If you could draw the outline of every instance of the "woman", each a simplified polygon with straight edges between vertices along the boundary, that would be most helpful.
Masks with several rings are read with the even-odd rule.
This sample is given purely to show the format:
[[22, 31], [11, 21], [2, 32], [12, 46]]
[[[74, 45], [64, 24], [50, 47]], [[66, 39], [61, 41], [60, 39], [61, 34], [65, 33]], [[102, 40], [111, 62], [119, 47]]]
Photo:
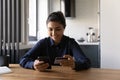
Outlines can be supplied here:
[[[38, 41], [38, 43], [23, 56], [20, 61], [20, 65], [25, 68], [34, 69], [38, 71], [44, 71], [49, 68], [51, 64], [54, 65], [55, 65], [55, 58], [58, 57], [63, 57], [68, 59], [65, 59], [61, 60], [59, 65], [64, 66], [72, 67], [70, 68], [76, 70], [76, 71], [90, 68], [90, 62], [89, 60], [84, 54], [77, 43], [76, 43], [74, 39], [64, 35], [64, 31], [66, 26], [66, 22], [62, 12], [58, 11], [56, 12], [54, 12], [49, 15], [46, 22], [49, 37], [47, 37]], [[51, 61], [46, 63], [44, 60], [38, 60], [37, 58], [43, 56], [47, 56], [49, 59]]]

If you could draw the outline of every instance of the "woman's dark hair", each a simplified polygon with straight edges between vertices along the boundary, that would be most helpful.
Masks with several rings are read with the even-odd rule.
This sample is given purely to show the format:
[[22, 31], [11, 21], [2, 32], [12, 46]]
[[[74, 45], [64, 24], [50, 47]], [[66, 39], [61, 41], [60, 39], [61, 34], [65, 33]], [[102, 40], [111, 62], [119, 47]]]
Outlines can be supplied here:
[[46, 24], [47, 24], [51, 21], [58, 22], [64, 26], [64, 29], [66, 27], [66, 23], [65, 18], [62, 12], [60, 11], [56, 11], [58, 12], [54, 12], [49, 15], [47, 19]]

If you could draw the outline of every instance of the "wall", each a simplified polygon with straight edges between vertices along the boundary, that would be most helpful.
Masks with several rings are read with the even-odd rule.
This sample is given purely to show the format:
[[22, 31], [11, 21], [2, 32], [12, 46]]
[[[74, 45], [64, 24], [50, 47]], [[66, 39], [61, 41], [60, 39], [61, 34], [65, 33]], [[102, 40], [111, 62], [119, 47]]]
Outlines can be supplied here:
[[101, 41], [101, 68], [107, 68], [120, 69], [120, 34], [119, 36], [120, 32], [120, 8], [119, 10], [120, 6], [120, 0], [101, 0], [100, 5], [100, 13], [101, 11], [100, 19], [100, 25]]
[[67, 26], [65, 34], [69, 35], [70, 36], [76, 38], [74, 39], [79, 39], [80, 37], [84, 37], [86, 40], [86, 34], [88, 31], [88, 27], [92, 27], [91, 26], [95, 28], [97, 31], [99, 27], [98, 24], [98, 13], [97, 15], [98, 7], [98, 0], [76, 0], [76, 10], [75, 14], [76, 12], [76, 17], [71, 19], [68, 18], [67, 21]]
[[[75, 13], [76, 17], [72, 18], [66, 18], [67, 26], [65, 31], [65, 35], [67, 35], [76, 39], [80, 39], [78, 38], [82, 37], [86, 39], [87, 38], [86, 36], [87, 30], [88, 32], [88, 27], [92, 27], [91, 26], [95, 28], [97, 32], [99, 28], [99, 22], [98, 24], [99, 20], [98, 7], [98, 1], [100, 0], [74, 0], [76, 1], [75, 5], [76, 3], [75, 9], [76, 7], [76, 11]], [[46, 26], [45, 23], [46, 25], [45, 21], [46, 17], [45, 14], [41, 14], [42, 16], [42, 18], [40, 18], [39, 23], [40, 23], [39, 26], [39, 39], [44, 37], [47, 36], [47, 31], [45, 29], [47, 28], [45, 27], [44, 28], [43, 30], [43, 26], [45, 26]], [[60, 10], [60, 0], [49, 0], [51, 4], [49, 7], [50, 10], [49, 11], [51, 12]], [[42, 5], [41, 5], [44, 10], [39, 12], [44, 12], [46, 8], [46, 5], [44, 8], [42, 3]], [[41, 0], [39, 1], [43, 2], [44, 0], [43, 1]]]

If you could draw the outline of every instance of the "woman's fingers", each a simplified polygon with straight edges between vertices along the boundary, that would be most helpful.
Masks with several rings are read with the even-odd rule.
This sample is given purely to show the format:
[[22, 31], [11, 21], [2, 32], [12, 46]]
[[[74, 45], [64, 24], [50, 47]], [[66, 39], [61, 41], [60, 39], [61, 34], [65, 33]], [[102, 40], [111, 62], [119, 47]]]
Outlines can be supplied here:
[[69, 59], [66, 60], [62, 60], [60, 64], [60, 65], [64, 66], [68, 66], [73, 67], [75, 66], [75, 62], [72, 56], [68, 55], [67, 55], [62, 56]]
[[44, 61], [35, 60], [34, 65], [34, 69], [38, 71], [44, 71], [47, 67], [48, 69], [49, 64], [48, 63], [44, 63]]

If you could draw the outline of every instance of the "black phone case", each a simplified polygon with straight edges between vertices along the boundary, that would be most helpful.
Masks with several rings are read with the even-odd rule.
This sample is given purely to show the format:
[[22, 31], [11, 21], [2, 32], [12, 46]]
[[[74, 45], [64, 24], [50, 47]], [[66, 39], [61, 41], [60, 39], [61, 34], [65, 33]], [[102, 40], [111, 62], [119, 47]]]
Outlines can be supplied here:
[[45, 63], [49, 63], [49, 67], [46, 69], [51, 69], [51, 63], [49, 57], [45, 56], [41, 56], [37, 58], [39, 61], [44, 61]]

